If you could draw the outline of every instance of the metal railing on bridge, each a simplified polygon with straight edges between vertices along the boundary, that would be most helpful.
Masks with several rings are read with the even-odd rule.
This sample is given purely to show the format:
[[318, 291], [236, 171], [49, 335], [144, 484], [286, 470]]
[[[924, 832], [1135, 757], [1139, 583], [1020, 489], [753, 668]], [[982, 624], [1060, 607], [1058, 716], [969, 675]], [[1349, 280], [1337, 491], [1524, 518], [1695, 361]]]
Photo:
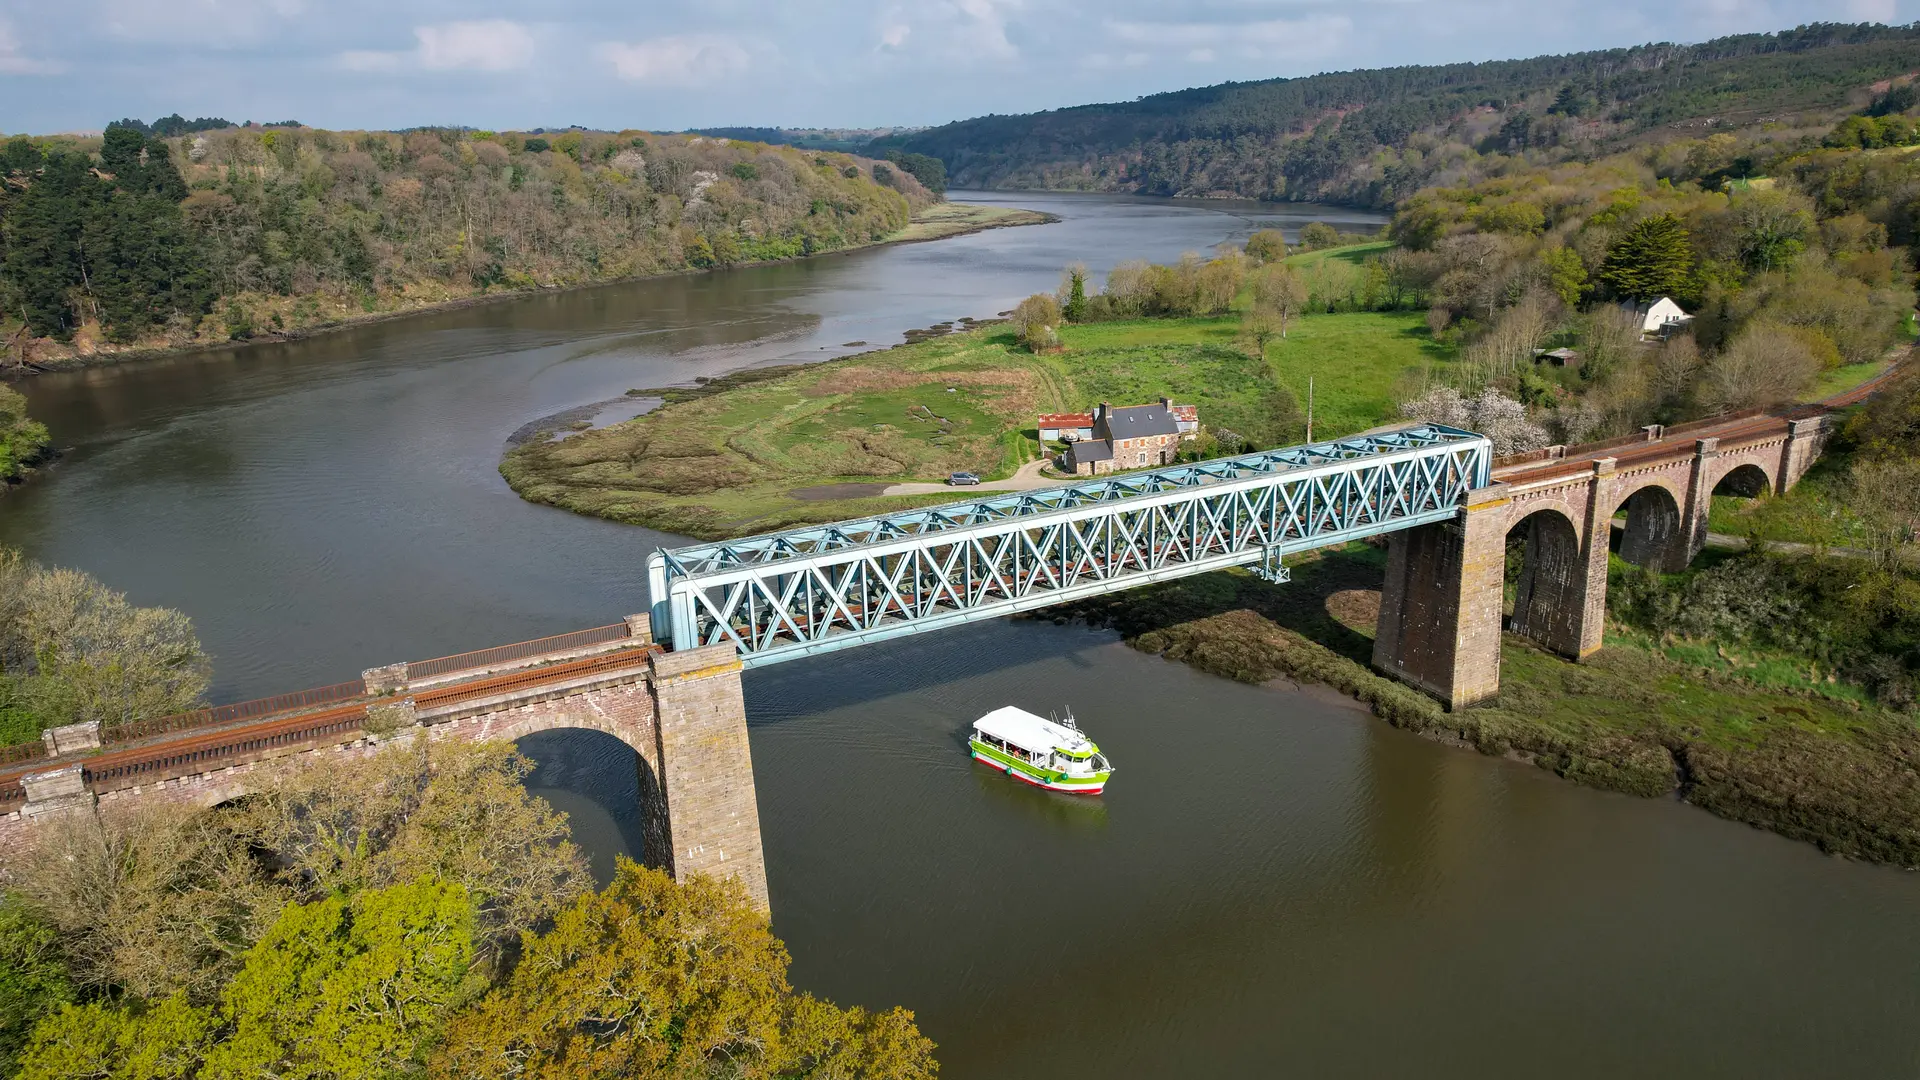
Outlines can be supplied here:
[[715, 543], [658, 551], [648, 561], [654, 633], [679, 649], [731, 641], [752, 667], [1227, 567], [1262, 562], [1277, 570], [1283, 555], [1455, 517], [1470, 490], [1490, 483], [1491, 445], [1482, 435], [1439, 425], [1421, 425], [1339, 441], [1282, 449]]

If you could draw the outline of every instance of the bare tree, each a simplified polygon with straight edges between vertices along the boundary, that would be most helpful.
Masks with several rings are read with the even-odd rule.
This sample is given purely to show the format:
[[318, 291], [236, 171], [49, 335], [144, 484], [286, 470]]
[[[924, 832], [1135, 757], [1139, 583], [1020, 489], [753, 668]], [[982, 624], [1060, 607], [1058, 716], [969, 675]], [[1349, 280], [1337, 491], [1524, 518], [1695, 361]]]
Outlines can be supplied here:
[[1549, 294], [1537, 289], [1528, 292], [1514, 305], [1501, 311], [1496, 322], [1467, 349], [1465, 359], [1475, 383], [1484, 383], [1530, 367], [1533, 363], [1536, 350], [1558, 324], [1557, 303]]
[[1631, 365], [1642, 350], [1642, 330], [1640, 318], [1630, 309], [1616, 304], [1600, 304], [1588, 311], [1581, 336], [1582, 368], [1590, 379], [1603, 381], [1612, 374]]
[[52, 816], [35, 829], [35, 843], [13, 865], [13, 888], [54, 926], [80, 986], [156, 1000], [182, 990], [201, 1004], [210, 1001], [242, 962], [243, 955], [290, 902], [406, 883], [428, 876], [463, 885], [476, 904], [476, 941], [482, 960], [497, 960], [527, 932], [536, 930], [592, 885], [585, 858], [569, 839], [566, 818], [523, 787], [532, 764], [506, 744], [437, 744], [421, 739], [360, 759], [328, 754], [255, 772], [256, 791], [238, 805], [212, 810], [165, 806], [127, 814]]
[[1289, 323], [1303, 312], [1308, 302], [1308, 291], [1305, 284], [1291, 268], [1283, 264], [1270, 264], [1257, 271], [1253, 280], [1253, 301], [1255, 309], [1264, 309], [1278, 326], [1280, 338], [1285, 339]]
[[240, 956], [267, 927], [292, 893], [260, 876], [247, 848], [212, 815], [187, 809], [162, 807], [131, 815], [62, 815], [48, 819], [35, 829], [35, 844], [15, 863], [14, 888], [55, 927], [77, 984], [95, 991], [121, 990], [150, 1000], [183, 990], [199, 1002], [209, 1001], [240, 964]]
[[1798, 338], [1766, 324], [1751, 324], [1723, 352], [1704, 363], [1694, 391], [1699, 404], [1708, 411], [1721, 412], [1777, 405], [1796, 400], [1805, 392], [1819, 372], [1819, 362]]
[[1664, 410], [1676, 410], [1688, 397], [1701, 364], [1700, 350], [1691, 334], [1679, 334], [1667, 340], [1654, 356], [1651, 385], [1657, 404]]
[[1269, 343], [1281, 334], [1282, 324], [1274, 310], [1269, 306], [1257, 304], [1242, 315], [1240, 332], [1242, 340], [1246, 343], [1250, 355], [1256, 359], [1264, 359]]
[[1920, 460], [1910, 458], [1860, 460], [1852, 466], [1848, 484], [1849, 508], [1866, 528], [1871, 552], [1881, 565], [1894, 566], [1920, 551]]
[[93, 721], [112, 725], [197, 707], [210, 681], [211, 666], [185, 615], [172, 609], [135, 607], [121, 594], [80, 571], [43, 568], [6, 551], [0, 559], [0, 672], [19, 681], [19, 692], [46, 725]]
[[1144, 260], [1131, 260], [1117, 265], [1107, 274], [1103, 292], [1116, 313], [1124, 315], [1138, 315], [1144, 312], [1153, 298], [1154, 288], [1153, 266]]

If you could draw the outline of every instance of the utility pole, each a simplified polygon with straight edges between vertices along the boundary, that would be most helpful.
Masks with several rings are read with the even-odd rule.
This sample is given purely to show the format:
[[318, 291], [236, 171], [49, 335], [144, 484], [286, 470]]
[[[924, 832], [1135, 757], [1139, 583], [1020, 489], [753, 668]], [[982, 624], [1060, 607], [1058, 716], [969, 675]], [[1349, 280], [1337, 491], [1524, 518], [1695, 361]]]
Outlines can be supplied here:
[[1314, 383], [1313, 376], [1309, 375], [1309, 403], [1307, 412], [1305, 441], [1309, 444], [1313, 442]]

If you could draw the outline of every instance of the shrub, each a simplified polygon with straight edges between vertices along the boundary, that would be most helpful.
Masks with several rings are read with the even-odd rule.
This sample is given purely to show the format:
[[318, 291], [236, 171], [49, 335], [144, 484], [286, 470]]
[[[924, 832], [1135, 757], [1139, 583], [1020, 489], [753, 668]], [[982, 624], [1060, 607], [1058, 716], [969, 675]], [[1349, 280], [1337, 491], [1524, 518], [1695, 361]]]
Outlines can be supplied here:
[[1033, 351], [1056, 347], [1059, 343], [1058, 329], [1062, 321], [1062, 313], [1054, 297], [1048, 294], [1036, 294], [1024, 300], [1016, 307], [1011, 318], [1011, 323], [1018, 339]]

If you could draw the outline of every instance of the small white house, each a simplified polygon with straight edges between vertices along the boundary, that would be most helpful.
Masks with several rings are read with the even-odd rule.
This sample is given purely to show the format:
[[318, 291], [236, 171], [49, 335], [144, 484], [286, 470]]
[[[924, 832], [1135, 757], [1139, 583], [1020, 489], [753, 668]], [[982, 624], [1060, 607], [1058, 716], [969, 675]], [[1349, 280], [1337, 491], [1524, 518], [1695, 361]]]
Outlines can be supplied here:
[[1663, 297], [1649, 305], [1638, 306], [1633, 309], [1641, 321], [1643, 336], [1656, 337], [1664, 336], [1690, 323], [1694, 317], [1687, 313], [1671, 298]]

